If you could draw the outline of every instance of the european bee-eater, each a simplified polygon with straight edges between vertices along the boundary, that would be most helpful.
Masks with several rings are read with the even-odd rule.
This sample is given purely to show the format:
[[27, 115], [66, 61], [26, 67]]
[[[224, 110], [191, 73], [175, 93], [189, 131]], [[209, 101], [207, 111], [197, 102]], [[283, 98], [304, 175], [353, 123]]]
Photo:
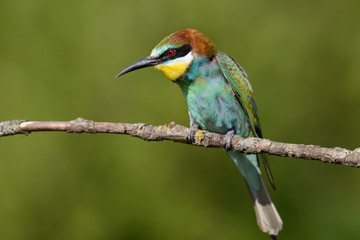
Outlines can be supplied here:
[[[117, 77], [137, 69], [152, 66], [164, 73], [166, 77], [179, 85], [185, 98], [187, 105], [192, 129], [202, 129], [226, 135], [230, 138], [235, 134], [244, 137], [262, 137], [262, 134], [252, 88], [243, 69], [233, 58], [218, 50], [208, 37], [194, 29], [187, 29], [170, 34], [154, 48], [149, 56], [138, 61], [125, 69], [116, 76]], [[282, 221], [268, 193], [261, 174], [257, 155], [227, 151], [227, 153], [237, 166], [245, 180], [251, 196], [258, 224], [261, 230], [271, 235], [274, 240], [282, 228]], [[273, 187], [274, 185], [269, 166], [265, 155], [263, 153], [262, 157], [267, 174]]]

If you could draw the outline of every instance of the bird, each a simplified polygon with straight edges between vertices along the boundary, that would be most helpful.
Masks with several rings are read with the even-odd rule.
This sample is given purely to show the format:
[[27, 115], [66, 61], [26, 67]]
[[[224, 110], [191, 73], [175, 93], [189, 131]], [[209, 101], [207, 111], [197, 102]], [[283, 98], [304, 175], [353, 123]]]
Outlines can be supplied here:
[[234, 58], [218, 50], [212, 41], [204, 34], [194, 29], [186, 29], [170, 34], [152, 49], [150, 56], [144, 58], [127, 67], [115, 76], [118, 77], [135, 70], [151, 66], [160, 71], [170, 80], [179, 86], [184, 96], [187, 105], [192, 135], [188, 135], [190, 140], [196, 130], [204, 130], [221, 134], [226, 134], [226, 151], [242, 174], [250, 194], [259, 228], [264, 232], [270, 235], [271, 239], [276, 239], [279, 232], [282, 228], [283, 222], [269, 195], [262, 176], [259, 165], [259, 158], [262, 158], [267, 175], [272, 186], [275, 191], [275, 185], [267, 159], [265, 155], [248, 154], [231, 151], [231, 140], [234, 135], [238, 135], [242, 137], [263, 137], [252, 89], [247, 74]]

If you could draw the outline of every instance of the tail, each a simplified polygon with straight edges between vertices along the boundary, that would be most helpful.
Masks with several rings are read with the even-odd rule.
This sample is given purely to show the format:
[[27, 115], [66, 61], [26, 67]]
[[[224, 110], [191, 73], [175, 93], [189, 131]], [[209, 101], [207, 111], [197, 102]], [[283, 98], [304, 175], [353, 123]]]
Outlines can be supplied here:
[[268, 193], [262, 177], [260, 171], [258, 163], [257, 156], [253, 154], [249, 155], [233, 152], [228, 152], [229, 155], [238, 167], [244, 178], [247, 186], [249, 190], [255, 211], [257, 222], [259, 227], [262, 231], [271, 235], [272, 239], [276, 239], [278, 233], [282, 228], [282, 222], [281, 218], [276, 209]]
[[260, 175], [261, 187], [258, 191], [252, 189], [246, 181], [245, 181], [251, 195], [252, 200], [257, 220], [257, 223], [262, 231], [269, 234], [273, 236], [277, 236], [279, 231], [282, 229], [282, 222], [281, 218], [276, 209], [268, 193], [262, 178]]

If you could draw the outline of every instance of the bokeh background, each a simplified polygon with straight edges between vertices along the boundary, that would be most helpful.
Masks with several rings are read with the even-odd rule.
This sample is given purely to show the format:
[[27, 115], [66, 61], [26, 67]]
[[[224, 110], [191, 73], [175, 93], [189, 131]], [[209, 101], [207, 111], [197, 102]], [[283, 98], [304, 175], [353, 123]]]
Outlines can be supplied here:
[[[235, 57], [245, 69], [253, 86], [265, 137], [273, 140], [353, 149], [359, 147], [360, 99], [360, 27], [359, 0], [293, 1], [242, 0], [204, 1], [160, 1], [32, 0], [4, 1], [0, 2], [0, 95], [1, 121], [13, 119], [44, 120], [70, 120], [81, 117], [97, 121], [161, 124], [173, 122], [188, 126], [187, 110], [180, 89], [160, 73], [151, 69], [143, 69], [114, 80], [115, 75], [131, 63], [148, 55], [153, 47], [166, 35], [185, 28], [196, 28], [210, 37], [221, 50]], [[249, 195], [239, 172], [223, 151], [216, 149], [208, 149], [170, 142], [147, 142], [127, 136], [104, 134], [72, 134], [48, 132], [0, 138], [0, 239], [50, 239], [54, 240], [73, 239], [175, 240], [179, 239], [269, 239], [257, 227]], [[358, 169], [305, 160], [269, 156], [278, 191], [270, 193], [284, 221], [284, 227], [279, 239], [360, 239], [360, 173]]]

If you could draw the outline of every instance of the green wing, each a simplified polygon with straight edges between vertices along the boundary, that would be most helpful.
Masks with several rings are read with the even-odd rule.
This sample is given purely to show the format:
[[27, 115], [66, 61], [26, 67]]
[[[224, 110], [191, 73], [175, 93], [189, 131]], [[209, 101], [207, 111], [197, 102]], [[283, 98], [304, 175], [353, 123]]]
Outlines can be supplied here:
[[[256, 106], [253, 94], [251, 85], [248, 80], [246, 72], [243, 69], [233, 58], [219, 51], [216, 55], [216, 59], [220, 67], [225, 78], [233, 91], [244, 111], [248, 119], [249, 123], [251, 127], [251, 132], [250, 136], [262, 138], [262, 133]], [[270, 183], [275, 190], [275, 184], [271, 172], [270, 167], [265, 154], [262, 154], [262, 158]]]

